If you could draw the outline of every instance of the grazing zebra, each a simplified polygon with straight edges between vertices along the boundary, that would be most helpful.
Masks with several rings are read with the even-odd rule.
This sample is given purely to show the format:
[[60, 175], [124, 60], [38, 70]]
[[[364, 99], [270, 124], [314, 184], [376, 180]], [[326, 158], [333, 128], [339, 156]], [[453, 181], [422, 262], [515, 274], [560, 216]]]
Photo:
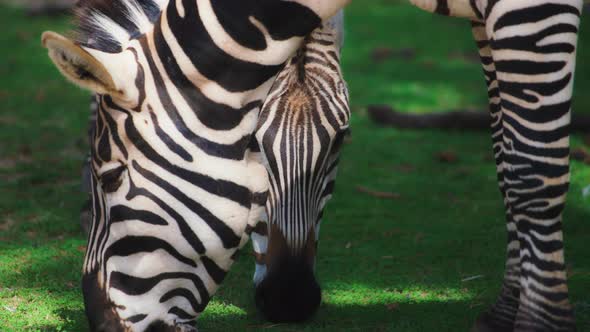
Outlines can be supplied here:
[[76, 9], [78, 19], [75, 39], [71, 40], [53, 32], [43, 33], [42, 41], [55, 65], [72, 82], [97, 94], [98, 111], [91, 141], [91, 161], [92, 222], [84, 264], [82, 285], [87, 316], [92, 331], [189, 331], [230, 268], [237, 250], [247, 239], [246, 229], [253, 229], [262, 209], [267, 182], [265, 170], [249, 149], [260, 107], [283, 64], [299, 47], [307, 35], [346, 4], [348, 0], [316, 1], [228, 0], [80, 0]]
[[[578, 27], [582, 4], [582, 0], [410, 0], [417, 6], [428, 11], [450, 16], [466, 17], [472, 21], [472, 31], [479, 50], [488, 88], [493, 144], [499, 187], [505, 203], [508, 237], [506, 269], [502, 290], [495, 304], [475, 321], [474, 331], [571, 331], [575, 329], [574, 315], [569, 301], [563, 250], [561, 223], [569, 179], [569, 124]], [[258, 262], [256, 276], [258, 305], [271, 320], [298, 320], [314, 311], [319, 301], [319, 289], [313, 275], [313, 264], [322, 210], [333, 186], [341, 134], [347, 123], [347, 111], [344, 84], [340, 75], [335, 48], [318, 35], [319, 45], [302, 49], [283, 71], [264, 105], [256, 135], [269, 173], [270, 187], [267, 209], [269, 223], [267, 244], [264, 234], [253, 233]], [[296, 299], [290, 302], [281, 302], [282, 298]], [[332, 55], [322, 54], [331, 48]]]
[[347, 88], [340, 69], [340, 51], [343, 34], [343, 13], [341, 12], [306, 38], [302, 47], [279, 74], [262, 108], [256, 132], [256, 137], [269, 178], [269, 193], [266, 206], [268, 225], [261, 223], [251, 234], [257, 263], [255, 277], [257, 307], [270, 321], [301, 321], [312, 315], [320, 304], [321, 292], [314, 275], [316, 250], [323, 210], [333, 191], [341, 144], [348, 129], [350, 113]]

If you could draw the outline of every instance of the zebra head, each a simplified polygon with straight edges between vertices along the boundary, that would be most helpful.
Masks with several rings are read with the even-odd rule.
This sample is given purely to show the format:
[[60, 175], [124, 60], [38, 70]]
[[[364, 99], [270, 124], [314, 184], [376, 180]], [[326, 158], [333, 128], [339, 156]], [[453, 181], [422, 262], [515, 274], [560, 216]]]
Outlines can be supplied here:
[[91, 141], [92, 222], [83, 269], [83, 290], [87, 317], [92, 331], [189, 331], [219, 285], [233, 262], [236, 251], [246, 241], [245, 228], [257, 219], [262, 208], [253, 203], [253, 197], [267, 189], [266, 171], [259, 162], [251, 157], [249, 145], [255, 129], [259, 109], [283, 63], [299, 48], [304, 37], [345, 4], [348, 0], [314, 1], [242, 0], [238, 2], [224, 0], [80, 0], [77, 7], [78, 21], [76, 38], [72, 40], [52, 32], [43, 33], [42, 41], [55, 65], [70, 81], [97, 94], [98, 112]]
[[268, 220], [268, 242], [259, 234], [253, 233], [254, 247], [266, 247], [266, 256], [257, 262], [256, 289], [256, 299], [259, 310], [271, 321], [300, 321], [308, 318], [315, 312], [321, 300], [321, 291], [315, 279], [314, 270], [317, 244], [323, 210], [332, 193], [341, 145], [348, 130], [350, 113], [347, 88], [340, 69], [340, 50], [343, 34], [343, 14], [342, 11], [307, 37], [302, 47], [279, 74], [261, 111], [256, 136], [269, 178], [269, 192], [266, 209]]

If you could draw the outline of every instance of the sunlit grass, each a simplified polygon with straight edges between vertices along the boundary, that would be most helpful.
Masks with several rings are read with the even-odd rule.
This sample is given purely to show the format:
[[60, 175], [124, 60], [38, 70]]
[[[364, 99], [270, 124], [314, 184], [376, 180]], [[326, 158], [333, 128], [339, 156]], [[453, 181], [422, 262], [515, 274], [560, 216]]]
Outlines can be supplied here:
[[0, 319], [3, 323], [3, 331], [18, 331], [43, 330], [58, 331], [64, 329], [72, 331], [80, 330], [71, 328], [67, 329], [68, 326], [72, 326], [82, 313], [81, 309], [83, 305], [78, 290], [73, 288], [68, 291], [61, 289], [49, 289], [41, 288], [24, 288], [4, 289], [0, 290], [0, 302], [2, 306], [0, 315]]
[[328, 290], [324, 291], [323, 296], [323, 302], [327, 305], [341, 306], [352, 305], [368, 305], [383, 304], [381, 305], [406, 303], [407, 304], [418, 303], [437, 302], [441, 303], [461, 301], [468, 301], [474, 298], [474, 294], [467, 289], [450, 288], [436, 289], [425, 287], [407, 287], [402, 289], [390, 288], [382, 289], [364, 285], [350, 284], [341, 285], [335, 289], [331, 288], [330, 284], [325, 285]]

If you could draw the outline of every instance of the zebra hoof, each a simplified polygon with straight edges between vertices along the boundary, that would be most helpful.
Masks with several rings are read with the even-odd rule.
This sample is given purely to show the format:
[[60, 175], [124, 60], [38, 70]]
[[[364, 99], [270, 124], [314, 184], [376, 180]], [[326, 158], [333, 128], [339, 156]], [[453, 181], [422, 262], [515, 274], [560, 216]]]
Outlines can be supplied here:
[[[542, 308], [541, 306], [533, 307], [521, 303], [516, 318], [514, 326], [514, 332], [576, 332], [576, 326], [573, 308], [567, 301], [561, 308], [552, 308], [552, 311], [543, 312], [536, 308]], [[558, 312], [562, 316], [552, 320], [542, 320], [538, 318], [555, 317], [547, 314], [547, 312]]]
[[513, 331], [514, 327], [510, 325], [503, 325], [499, 324], [492, 318], [488, 312], [483, 312], [485, 313], [480, 314], [476, 320], [470, 332], [509, 332]]

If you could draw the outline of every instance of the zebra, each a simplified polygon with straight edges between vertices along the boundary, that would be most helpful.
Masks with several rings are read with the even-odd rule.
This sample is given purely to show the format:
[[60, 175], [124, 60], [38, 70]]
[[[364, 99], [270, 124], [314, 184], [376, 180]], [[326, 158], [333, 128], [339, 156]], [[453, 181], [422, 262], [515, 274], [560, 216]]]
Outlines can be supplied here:
[[[578, 29], [582, 4], [582, 0], [410, 0], [414, 5], [430, 12], [469, 19], [479, 52], [488, 90], [493, 149], [500, 192], [504, 200], [508, 240], [505, 273], [501, 291], [495, 303], [477, 318], [472, 331], [575, 331], [574, 313], [569, 301], [563, 248], [562, 217], [569, 180], [569, 126]], [[283, 321], [296, 320], [305, 314], [286, 316], [284, 308], [295, 311], [295, 306], [307, 308], [306, 315], [316, 309], [319, 302], [319, 289], [313, 275], [313, 264], [316, 252], [313, 237], [317, 241], [322, 210], [334, 183], [335, 169], [341, 137], [335, 134], [342, 123], [329, 121], [346, 109], [339, 101], [344, 95], [337, 86], [306, 82], [304, 89], [316, 90], [315, 96], [322, 96], [309, 105], [299, 102], [301, 88], [294, 88], [288, 83], [308, 74], [304, 56], [294, 58], [278, 77], [292, 75], [291, 79], [279, 79], [264, 105], [256, 135], [264, 157], [271, 184], [267, 206], [268, 227], [265, 234], [253, 234], [258, 265], [255, 280], [259, 305], [271, 320]], [[338, 81], [338, 62], [327, 55], [321, 55], [314, 49], [308, 57], [315, 70], [333, 72], [332, 81]], [[332, 130], [330, 135], [318, 135], [317, 141], [301, 144], [294, 133], [310, 132], [326, 126]], [[300, 129], [300, 122], [291, 120], [299, 115], [300, 109], [317, 110], [308, 112], [306, 128]], [[298, 294], [303, 298], [292, 303], [279, 303], [282, 297], [299, 299]], [[335, 147], [333, 157], [326, 156], [328, 147]], [[313, 191], [325, 185], [325, 196]], [[305, 156], [323, 155], [312, 162]], [[323, 178], [301, 176], [319, 173]], [[310, 187], [299, 188], [300, 183], [312, 183]], [[306, 181], [294, 180], [298, 176]]]
[[303, 45], [279, 74], [261, 110], [256, 131], [256, 138], [260, 151], [260, 156], [268, 172], [269, 190], [266, 206], [266, 221], [261, 223], [251, 234], [256, 261], [256, 269], [254, 277], [256, 306], [265, 318], [274, 322], [294, 322], [306, 320], [316, 311], [321, 301], [321, 290], [314, 276], [316, 250], [323, 210], [333, 191], [340, 150], [344, 137], [348, 132], [350, 113], [347, 87], [340, 68], [340, 52], [343, 36], [343, 12], [341, 11], [307, 37]]
[[254, 228], [263, 208], [267, 182], [265, 169], [253, 155], [250, 147], [260, 107], [283, 64], [299, 47], [305, 36], [344, 6], [349, 0], [314, 1], [243, 0], [239, 2], [219, 0], [80, 0], [76, 8], [77, 20], [74, 38], [70, 39], [54, 32], [45, 32], [41, 38], [50, 58], [62, 74], [76, 85], [96, 93], [97, 115], [91, 140], [91, 162], [92, 221], [82, 272], [82, 287], [86, 313], [91, 331], [193, 331], [195, 321], [217, 289], [235, 259], [237, 251], [248, 239], [247, 231]]

